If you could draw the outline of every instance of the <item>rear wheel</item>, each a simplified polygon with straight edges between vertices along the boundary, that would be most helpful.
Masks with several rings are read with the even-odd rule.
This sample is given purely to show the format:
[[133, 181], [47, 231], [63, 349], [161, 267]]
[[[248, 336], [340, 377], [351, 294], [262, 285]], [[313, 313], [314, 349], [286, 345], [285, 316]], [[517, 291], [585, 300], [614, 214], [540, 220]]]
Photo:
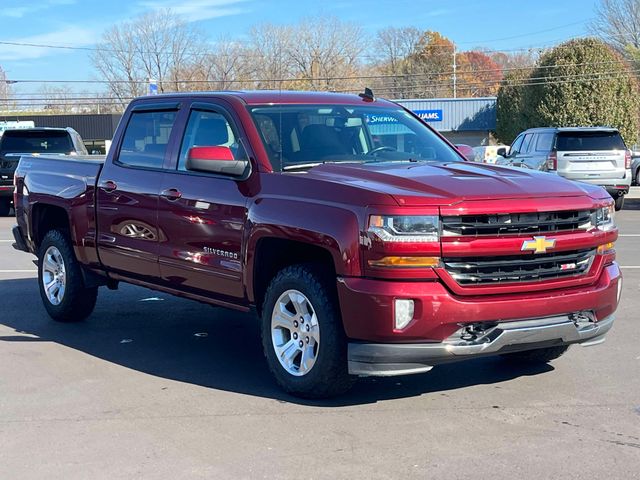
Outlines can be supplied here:
[[619, 211], [623, 209], [625, 197], [624, 195], [621, 195], [615, 198], [615, 211]]
[[80, 265], [75, 258], [70, 242], [65, 234], [57, 230], [52, 230], [46, 234], [39, 248], [38, 263], [38, 274], [40, 294], [45, 308], [52, 319], [62, 322], [80, 322], [90, 315], [94, 308], [97, 297], [97, 287], [89, 288], [85, 287]]
[[11, 206], [10, 204], [10, 200], [6, 199], [0, 199], [0, 216], [9, 216]]
[[520, 362], [535, 363], [547, 363], [558, 358], [568, 350], [569, 346], [567, 345], [563, 345], [561, 346], [551, 347], [532, 350], [527, 351], [507, 353], [501, 355], [503, 358]]
[[325, 398], [346, 392], [353, 384], [355, 378], [348, 374], [347, 355], [347, 344], [336, 299], [328, 282], [318, 270], [308, 265], [294, 265], [281, 270], [272, 280], [267, 290], [262, 310], [262, 338], [264, 353], [270, 369], [278, 384], [288, 393], [307, 398]]

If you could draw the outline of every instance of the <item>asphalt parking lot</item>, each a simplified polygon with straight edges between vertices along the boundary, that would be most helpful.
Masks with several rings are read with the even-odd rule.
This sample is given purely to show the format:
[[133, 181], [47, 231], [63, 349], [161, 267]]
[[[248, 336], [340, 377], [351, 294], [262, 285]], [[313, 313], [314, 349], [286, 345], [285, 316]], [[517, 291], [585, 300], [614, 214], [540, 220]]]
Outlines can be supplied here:
[[616, 218], [622, 234], [616, 246], [625, 278], [623, 298], [615, 325], [604, 345], [588, 348], [574, 347], [551, 366], [523, 367], [493, 357], [439, 367], [424, 375], [386, 379], [362, 379], [349, 395], [326, 402], [309, 403], [284, 395], [272, 382], [262, 357], [257, 329], [251, 317], [179, 299], [145, 289], [123, 285], [119, 291], [101, 290], [96, 311], [85, 324], [56, 324], [48, 319], [38, 295], [32, 256], [11, 249], [10, 228], [14, 219], [0, 218], [0, 479], [55, 478], [364, 478], [488, 478], [497, 479], [584, 478], [640, 479], [640, 221], [640, 199], [630, 199]]

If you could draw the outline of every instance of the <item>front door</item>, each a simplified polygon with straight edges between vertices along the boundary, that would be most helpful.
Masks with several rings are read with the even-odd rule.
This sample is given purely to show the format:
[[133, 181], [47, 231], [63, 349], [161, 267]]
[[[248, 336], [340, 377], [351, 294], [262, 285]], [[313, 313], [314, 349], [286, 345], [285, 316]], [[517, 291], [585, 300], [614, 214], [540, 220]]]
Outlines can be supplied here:
[[236, 158], [248, 158], [240, 139], [240, 130], [228, 112], [221, 106], [214, 103], [195, 103], [190, 110], [184, 134], [173, 168], [165, 171], [159, 203], [158, 224], [165, 237], [159, 244], [159, 260], [162, 279], [173, 287], [194, 293], [213, 295], [220, 300], [234, 302], [244, 297], [242, 273], [243, 269], [243, 233], [246, 216], [247, 196], [241, 192], [243, 182], [228, 176], [186, 171], [186, 160], [190, 148], [196, 146], [225, 146], [230, 148]]
[[152, 282], [158, 281], [159, 274], [158, 259], [158, 243], [164, 240], [164, 235], [157, 222], [158, 200], [163, 178], [163, 170], [170, 153], [169, 146], [178, 112], [176, 104], [166, 106], [160, 110], [133, 111], [129, 119], [120, 145], [113, 146], [119, 150], [114, 153], [112, 161], [107, 161], [101, 173], [97, 191], [98, 252], [101, 261], [108, 269], [130, 277], [135, 277]]

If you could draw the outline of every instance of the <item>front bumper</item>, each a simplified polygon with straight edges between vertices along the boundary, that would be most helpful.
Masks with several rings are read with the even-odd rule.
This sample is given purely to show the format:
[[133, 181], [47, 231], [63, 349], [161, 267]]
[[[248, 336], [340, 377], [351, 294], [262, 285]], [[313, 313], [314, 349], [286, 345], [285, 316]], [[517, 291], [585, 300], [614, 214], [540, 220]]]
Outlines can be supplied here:
[[475, 357], [561, 345], [580, 344], [584, 346], [594, 345], [603, 342], [606, 332], [611, 328], [615, 317], [612, 315], [597, 322], [593, 322], [593, 316], [582, 313], [539, 319], [532, 319], [499, 323], [488, 328], [472, 339], [463, 339], [458, 332], [443, 342], [428, 344], [396, 344], [350, 343], [348, 349], [348, 357], [349, 373], [353, 375], [364, 375], [387, 376], [426, 372], [435, 365]]
[[[428, 370], [434, 364], [476, 356], [503, 353], [510, 349], [526, 350], [556, 345], [594, 341], [610, 328], [619, 301], [622, 279], [618, 264], [614, 262], [603, 267], [598, 276], [587, 285], [514, 293], [462, 295], [454, 293], [439, 281], [390, 281], [362, 278], [341, 278], [337, 283], [344, 329], [349, 340], [349, 358], [351, 373], [363, 375], [388, 375]], [[414, 299], [415, 310], [414, 317], [402, 331], [394, 328], [394, 300], [399, 299]], [[460, 343], [459, 329], [478, 324], [487, 334], [481, 344]], [[578, 315], [589, 315], [589, 325], [582, 325], [577, 330], [573, 319]]]

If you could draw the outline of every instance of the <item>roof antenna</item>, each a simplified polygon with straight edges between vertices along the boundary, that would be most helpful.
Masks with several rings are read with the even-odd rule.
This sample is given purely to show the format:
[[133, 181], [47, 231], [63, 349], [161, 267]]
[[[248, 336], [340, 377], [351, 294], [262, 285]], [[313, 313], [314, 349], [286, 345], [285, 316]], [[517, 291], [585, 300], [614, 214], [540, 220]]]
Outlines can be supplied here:
[[365, 86], [364, 93], [360, 93], [358, 94], [364, 101], [371, 102], [375, 101], [375, 97], [372, 90], [370, 88], [366, 87]]

